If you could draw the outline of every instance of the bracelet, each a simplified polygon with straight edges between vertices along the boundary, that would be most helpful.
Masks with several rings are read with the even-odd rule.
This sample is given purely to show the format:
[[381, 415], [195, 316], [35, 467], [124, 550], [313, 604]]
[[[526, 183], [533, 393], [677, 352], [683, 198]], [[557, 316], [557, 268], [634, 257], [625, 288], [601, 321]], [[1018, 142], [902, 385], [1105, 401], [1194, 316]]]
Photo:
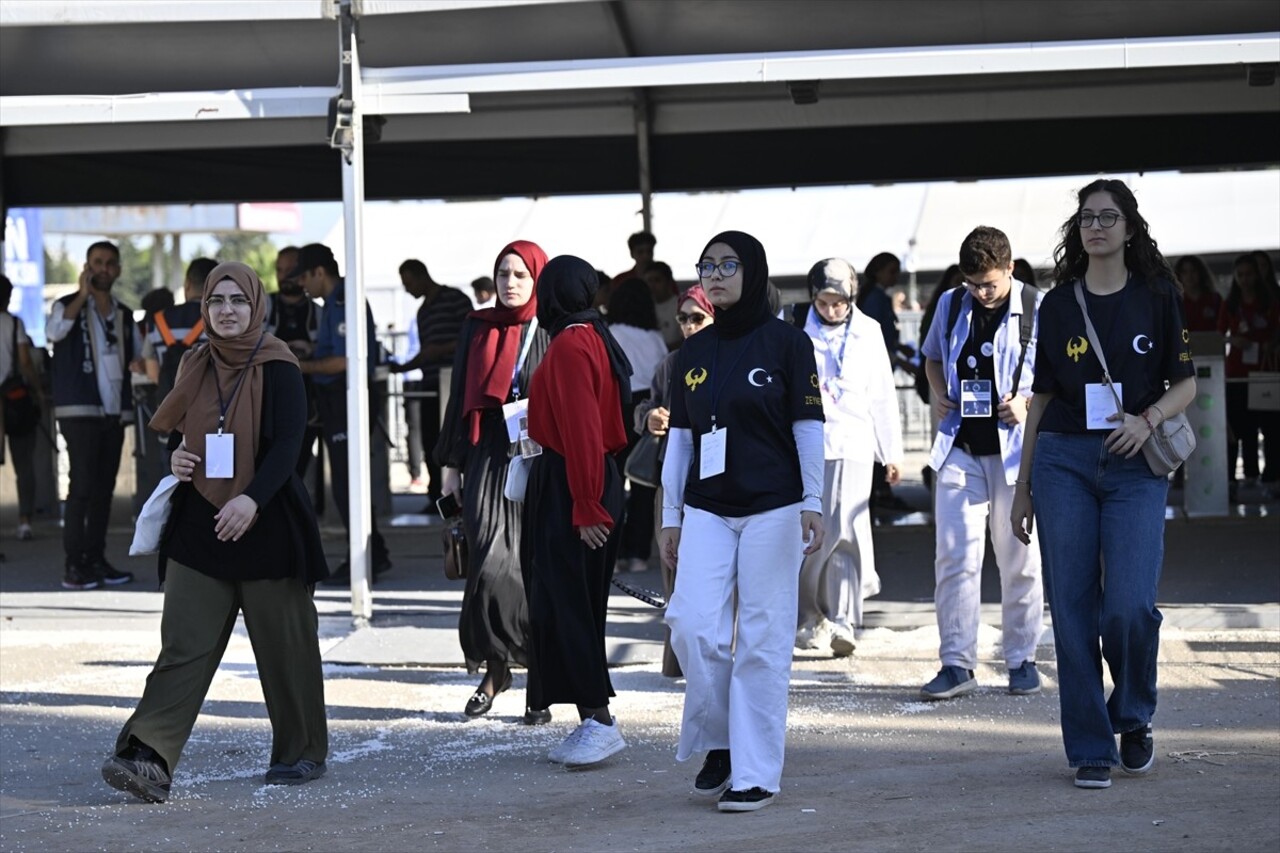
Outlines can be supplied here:
[[1154, 433], [1155, 427], [1148, 416], [1147, 410], [1143, 410], [1140, 415], [1143, 420], [1151, 433]]
[[1159, 418], [1161, 422], [1167, 420], [1167, 418], [1163, 411], [1159, 406], [1155, 404], [1151, 404], [1148, 409], [1155, 409], [1158, 414], [1159, 412]]
[[1025, 485], [1030, 486], [1030, 480], [1022, 479], [1015, 480], [1015, 485]]

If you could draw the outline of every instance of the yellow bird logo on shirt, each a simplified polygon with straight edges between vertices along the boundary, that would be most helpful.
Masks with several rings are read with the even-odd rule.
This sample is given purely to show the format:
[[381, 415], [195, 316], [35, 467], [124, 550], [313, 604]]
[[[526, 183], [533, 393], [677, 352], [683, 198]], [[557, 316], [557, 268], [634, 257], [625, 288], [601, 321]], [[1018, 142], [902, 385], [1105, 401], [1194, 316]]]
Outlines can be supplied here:
[[1089, 347], [1087, 339], [1083, 337], [1078, 337], [1067, 340], [1066, 353], [1068, 357], [1072, 358], [1074, 362], [1078, 363], [1081, 356], [1087, 352]]
[[685, 383], [690, 391], [696, 390], [697, 387], [706, 380], [708, 376], [708, 372], [706, 368], [693, 368], [688, 371], [684, 378]]

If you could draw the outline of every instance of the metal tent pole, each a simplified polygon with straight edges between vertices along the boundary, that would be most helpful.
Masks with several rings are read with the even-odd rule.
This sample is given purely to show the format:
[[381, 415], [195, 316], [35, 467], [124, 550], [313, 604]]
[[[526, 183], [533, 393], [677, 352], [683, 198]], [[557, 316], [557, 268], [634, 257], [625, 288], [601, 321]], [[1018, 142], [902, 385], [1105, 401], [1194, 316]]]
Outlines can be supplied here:
[[362, 225], [364, 194], [363, 126], [360, 105], [361, 83], [355, 17], [352, 0], [341, 0], [339, 10], [341, 93], [337, 99], [331, 145], [341, 150], [345, 244], [345, 295], [344, 318], [346, 330], [347, 434], [350, 574], [353, 623], [358, 627], [366, 625], [372, 616], [370, 537], [372, 528], [368, 386], [368, 352], [362, 248]]

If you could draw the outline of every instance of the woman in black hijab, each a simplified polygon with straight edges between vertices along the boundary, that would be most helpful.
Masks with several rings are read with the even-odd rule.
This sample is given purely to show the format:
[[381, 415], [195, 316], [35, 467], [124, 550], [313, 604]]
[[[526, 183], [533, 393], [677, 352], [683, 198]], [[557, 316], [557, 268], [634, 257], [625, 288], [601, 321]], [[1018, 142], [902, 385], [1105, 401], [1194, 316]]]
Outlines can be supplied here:
[[702, 751], [707, 753], [693, 790], [701, 796], [718, 796], [721, 811], [750, 811], [768, 805], [779, 789], [783, 763], [789, 679], [801, 561], [822, 546], [823, 410], [813, 346], [806, 333], [777, 318], [769, 303], [767, 258], [761, 243], [743, 232], [724, 232], [711, 239], [696, 266], [700, 281], [715, 310], [715, 323], [684, 342], [673, 374], [668, 448], [663, 468], [663, 528], [659, 539], [664, 562], [679, 573], [665, 619], [687, 683], [677, 760], [686, 761]]
[[526, 492], [522, 564], [529, 603], [532, 665], [527, 699], [534, 710], [565, 702], [577, 706], [581, 723], [563, 742], [549, 752], [549, 760], [573, 767], [597, 763], [627, 746], [608, 707], [612, 695], [604, 643], [606, 607], [619, 544], [619, 526], [623, 511], [623, 481], [613, 455], [628, 444], [622, 413], [629, 396], [630, 364], [592, 304], [599, 286], [594, 267], [579, 258], [564, 255], [548, 261], [537, 282], [538, 322], [551, 335], [551, 342], [531, 382], [527, 429], [535, 448], [522, 441], [524, 455], [534, 454]]

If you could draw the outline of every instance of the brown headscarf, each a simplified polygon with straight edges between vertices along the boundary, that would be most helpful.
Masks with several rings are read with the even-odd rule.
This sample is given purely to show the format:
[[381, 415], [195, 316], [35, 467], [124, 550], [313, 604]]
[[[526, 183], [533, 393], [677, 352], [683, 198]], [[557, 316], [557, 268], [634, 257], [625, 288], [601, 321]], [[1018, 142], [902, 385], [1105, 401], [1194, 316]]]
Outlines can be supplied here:
[[[208, 344], [189, 351], [182, 360], [174, 387], [157, 410], [148, 426], [159, 432], [179, 431], [184, 437], [185, 449], [205, 459], [205, 434], [217, 432], [220, 414], [219, 391], [228, 404], [223, 430], [235, 436], [234, 477], [227, 479], [206, 479], [203, 464], [197, 464], [191, 481], [199, 493], [218, 509], [244, 492], [253, 479], [258, 450], [264, 384], [262, 365], [272, 361], [285, 361], [297, 366], [297, 360], [285, 343], [263, 330], [267, 300], [261, 281], [253, 269], [241, 263], [229, 262], [216, 266], [205, 280], [201, 301], [201, 313], [207, 332]], [[234, 338], [220, 338], [206, 303], [218, 283], [230, 279], [251, 302], [251, 318], [244, 333]], [[231, 396], [243, 373], [238, 390]]]

